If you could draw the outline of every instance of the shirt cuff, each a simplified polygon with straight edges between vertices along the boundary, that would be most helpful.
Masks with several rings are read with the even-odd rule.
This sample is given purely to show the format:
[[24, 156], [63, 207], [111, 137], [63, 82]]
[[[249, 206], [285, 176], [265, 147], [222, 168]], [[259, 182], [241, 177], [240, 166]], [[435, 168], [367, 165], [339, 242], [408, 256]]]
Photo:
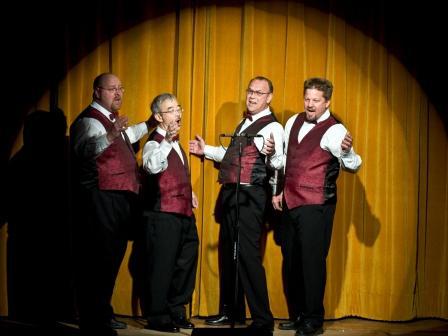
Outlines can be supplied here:
[[213, 160], [214, 158], [214, 151], [215, 147], [214, 146], [206, 145], [205, 144], [204, 150], [204, 154], [207, 159], [209, 159]]

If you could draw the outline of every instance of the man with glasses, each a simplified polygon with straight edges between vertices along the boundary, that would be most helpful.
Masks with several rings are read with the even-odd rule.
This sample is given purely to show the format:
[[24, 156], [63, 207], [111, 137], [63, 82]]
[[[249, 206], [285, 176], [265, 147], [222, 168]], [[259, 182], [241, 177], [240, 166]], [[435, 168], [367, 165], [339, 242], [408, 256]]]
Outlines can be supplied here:
[[111, 300], [117, 274], [125, 253], [136, 208], [140, 185], [136, 158], [131, 144], [136, 142], [148, 132], [148, 125], [144, 122], [128, 127], [128, 117], [119, 115], [124, 91], [120, 79], [112, 73], [104, 73], [95, 78], [93, 85], [93, 101], [76, 119], [71, 126], [70, 135], [72, 158], [74, 212], [76, 216], [74, 228], [76, 261], [77, 302], [79, 307], [81, 333], [87, 335], [118, 335], [114, 329], [127, 328], [125, 323], [115, 320]]
[[[273, 330], [274, 322], [269, 303], [265, 272], [263, 267], [260, 246], [265, 219], [265, 208], [267, 200], [268, 170], [277, 170], [282, 168], [283, 146], [283, 128], [276, 120], [269, 107], [273, 94], [273, 86], [269, 78], [258, 76], [250, 80], [246, 93], [246, 112], [245, 117], [236, 128], [230, 144], [228, 148], [208, 146], [201, 137], [197, 135], [195, 140], [190, 140], [190, 153], [220, 162], [219, 181], [222, 185], [220, 206], [223, 214], [220, 232], [220, 241], [222, 248], [222, 266], [220, 283], [221, 289], [221, 297], [220, 314], [214, 318], [206, 320], [207, 324], [214, 325], [231, 324], [233, 319], [238, 320], [242, 322], [245, 318], [244, 306], [233, 307], [235, 278], [233, 255], [236, 212], [239, 211], [239, 236], [238, 277], [247, 300], [253, 321], [249, 328], [253, 329], [257, 335], [271, 335]], [[236, 204], [236, 192], [240, 151], [240, 147], [242, 152], [240, 182], [238, 186], [239, 194], [239, 204]]]
[[143, 313], [148, 323], [145, 328], [165, 332], [178, 332], [180, 328], [191, 329], [195, 327], [187, 317], [185, 307], [191, 300], [195, 284], [199, 243], [193, 208], [197, 208], [198, 200], [192, 190], [187, 157], [178, 140], [183, 110], [174, 94], [164, 93], [154, 98], [151, 104], [152, 116], [159, 124], [150, 135], [143, 149], [143, 222], [142, 232], [135, 241], [135, 250], [143, 268], [143, 278], [139, 287]]

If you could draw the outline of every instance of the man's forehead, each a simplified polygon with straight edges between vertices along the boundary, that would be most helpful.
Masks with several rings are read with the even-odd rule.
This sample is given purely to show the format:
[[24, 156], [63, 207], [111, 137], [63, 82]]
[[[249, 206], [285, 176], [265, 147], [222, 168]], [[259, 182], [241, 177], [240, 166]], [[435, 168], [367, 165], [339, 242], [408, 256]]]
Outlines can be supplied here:
[[177, 107], [178, 105], [178, 103], [176, 99], [166, 99], [166, 100], [162, 102], [162, 106], [167, 107]]
[[112, 75], [108, 75], [103, 78], [102, 82], [103, 86], [105, 84], [111, 84], [120, 83], [120, 81], [117, 77]]
[[249, 86], [252, 87], [267, 87], [268, 85], [266, 81], [262, 80], [255, 80], [251, 82]]

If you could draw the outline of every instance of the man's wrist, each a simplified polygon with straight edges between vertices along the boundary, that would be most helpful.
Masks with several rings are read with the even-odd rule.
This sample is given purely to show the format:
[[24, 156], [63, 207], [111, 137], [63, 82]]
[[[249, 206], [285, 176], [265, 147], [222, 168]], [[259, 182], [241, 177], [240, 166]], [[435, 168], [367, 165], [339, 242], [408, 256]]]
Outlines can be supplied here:
[[351, 151], [351, 148], [345, 149], [345, 150], [341, 148], [341, 156], [344, 157], [349, 156]]

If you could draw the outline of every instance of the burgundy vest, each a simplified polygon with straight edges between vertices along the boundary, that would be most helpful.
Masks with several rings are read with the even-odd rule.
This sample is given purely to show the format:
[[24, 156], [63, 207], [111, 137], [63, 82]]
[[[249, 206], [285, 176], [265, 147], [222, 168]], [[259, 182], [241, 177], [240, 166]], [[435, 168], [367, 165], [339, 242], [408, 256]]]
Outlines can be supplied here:
[[[187, 216], [192, 216], [192, 189], [187, 158], [181, 146], [180, 147], [184, 162], [183, 164], [176, 150], [172, 149], [167, 157], [168, 161], [168, 166], [166, 170], [157, 174], [149, 174], [144, 171], [144, 182], [143, 194], [144, 208], [147, 210], [175, 213]], [[151, 133], [148, 139], [159, 143], [165, 138], [155, 131]]]
[[[254, 143], [252, 138], [241, 137], [237, 137], [232, 139], [230, 144], [221, 163], [218, 180], [220, 184], [233, 183], [237, 183], [239, 160], [239, 150], [240, 142], [242, 151], [241, 160], [240, 183], [259, 185], [264, 185], [267, 179], [267, 174], [265, 160], [265, 155], [260, 153]], [[272, 114], [260, 118], [250, 125], [244, 132], [250, 134], [256, 134], [262, 129], [269, 124], [277, 120], [275, 118]], [[245, 121], [244, 119], [238, 126], [233, 134], [238, 134]]]
[[318, 205], [336, 202], [336, 180], [338, 176], [340, 167], [339, 160], [328, 151], [324, 150], [319, 145], [324, 134], [330, 127], [339, 122], [332, 116], [318, 124], [298, 143], [298, 133], [305, 120], [305, 113], [300, 113], [292, 126], [289, 138], [285, 171], [284, 192], [284, 198], [289, 209], [304, 205]]
[[[98, 157], [85, 161], [80, 160], [79, 165], [79, 170], [81, 183], [87, 187], [97, 187], [101, 190], [112, 190], [129, 191], [138, 194], [140, 187], [138, 172], [138, 167], [133, 149], [126, 134], [126, 140], [121, 136], [117, 137]], [[103, 125], [107, 132], [113, 127], [113, 123], [103, 114], [94, 108], [89, 107], [80, 114], [79, 118], [87, 117], [96, 119]]]

